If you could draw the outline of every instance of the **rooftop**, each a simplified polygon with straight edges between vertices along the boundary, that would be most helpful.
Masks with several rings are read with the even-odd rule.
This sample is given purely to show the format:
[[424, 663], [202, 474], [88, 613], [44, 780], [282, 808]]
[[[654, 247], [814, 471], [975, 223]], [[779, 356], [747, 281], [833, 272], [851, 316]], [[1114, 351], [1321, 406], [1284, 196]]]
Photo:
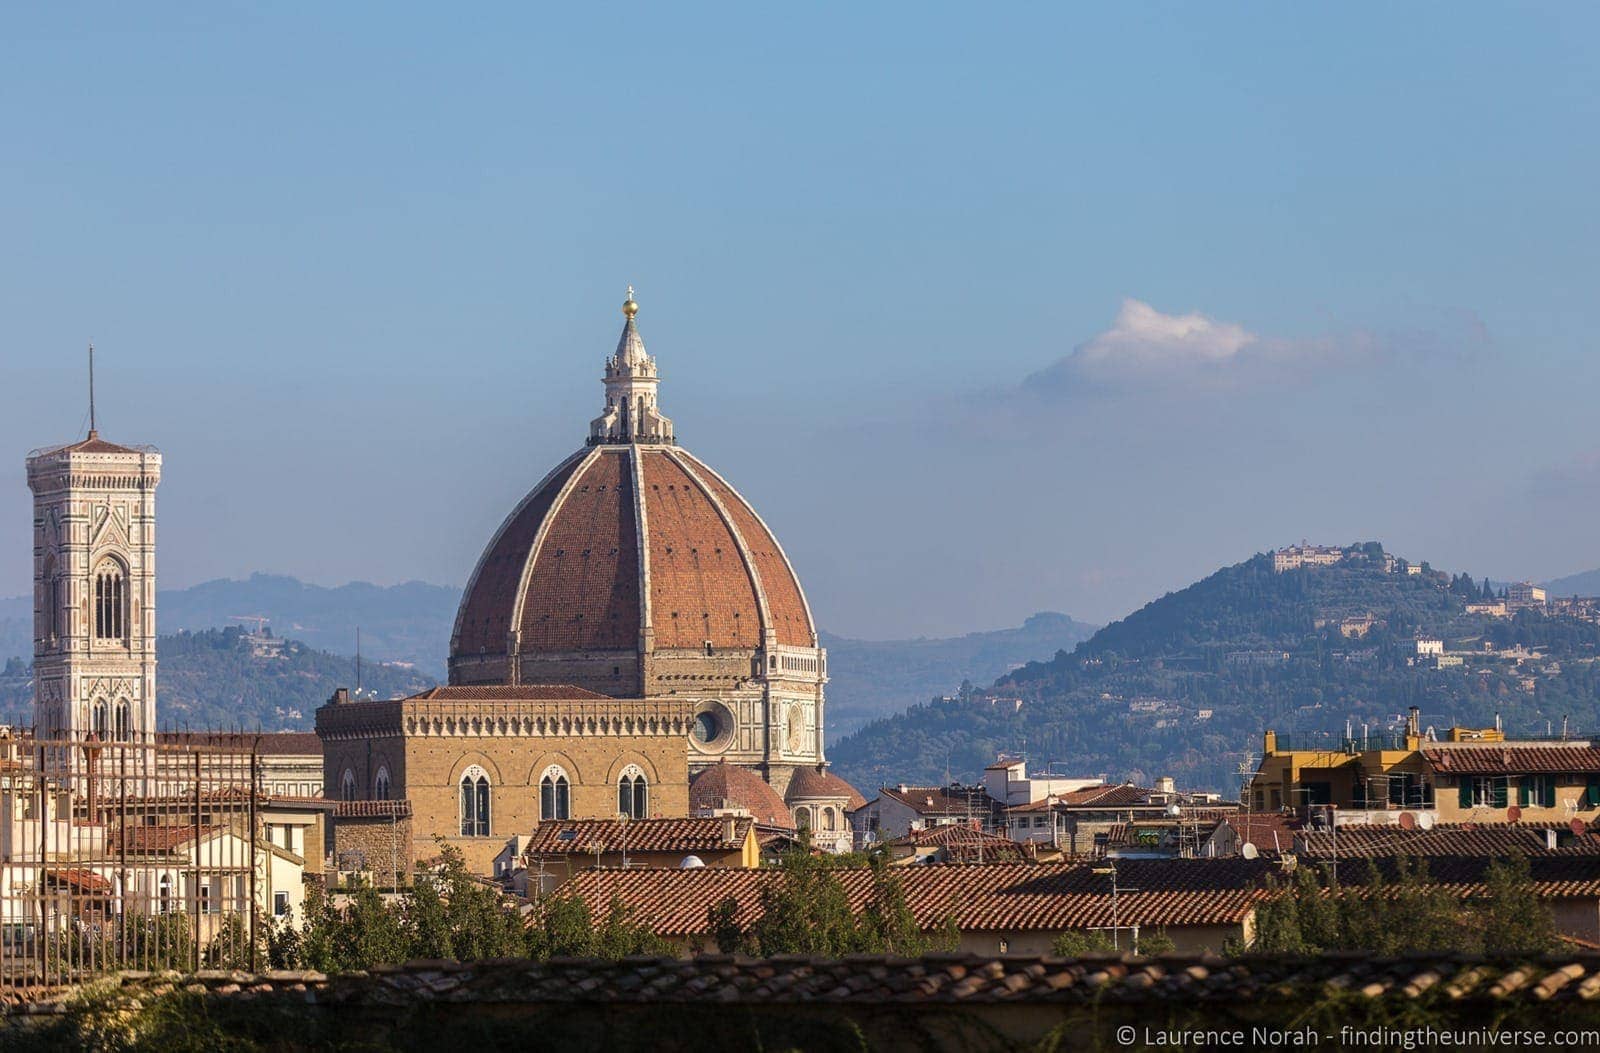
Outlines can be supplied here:
[[[1048, 931], [1111, 926], [1113, 914], [1109, 877], [1086, 864], [987, 863], [982, 865], [939, 864], [898, 869], [909, 907], [922, 927], [933, 930], [950, 917], [963, 932], [1008, 931]], [[1156, 859], [1118, 861], [1118, 922], [1124, 925], [1221, 925], [1241, 922], [1267, 893], [1264, 879], [1277, 868], [1269, 861]], [[746, 926], [759, 918], [761, 889], [783, 876], [777, 870], [604, 868], [582, 872], [567, 887], [587, 900], [593, 910], [605, 910], [615, 895], [666, 938], [705, 934], [709, 907], [731, 896], [739, 905], [738, 922]], [[866, 867], [835, 870], [855, 909], [864, 909], [871, 892], [872, 874]]]
[[[1600, 954], [1568, 953], [1525, 962], [1455, 956], [1410, 956], [1401, 958], [1331, 955], [1307, 958], [1267, 956], [1234, 959], [1197, 955], [1167, 955], [1144, 960], [1108, 955], [1068, 959], [1034, 956], [930, 955], [914, 959], [861, 955], [835, 961], [788, 955], [767, 960], [708, 954], [691, 959], [553, 960], [501, 960], [473, 963], [420, 961], [332, 978], [315, 972], [270, 972], [257, 975], [220, 971], [202, 972], [186, 981], [213, 995], [281, 996], [304, 1008], [306, 1003], [392, 1005], [446, 1000], [525, 1004], [623, 1003], [628, 1004], [926, 1004], [1043, 1003], [1072, 1005], [1229, 1003], [1333, 991], [1347, 992], [1358, 1000], [1409, 999], [1434, 989], [1456, 1003], [1524, 1004], [1547, 1012], [1564, 1003], [1590, 1003], [1600, 998]], [[129, 987], [163, 981], [145, 974], [128, 974], [119, 981]]]
[[[755, 821], [750, 818], [663, 818], [628, 821], [614, 820], [574, 820], [541, 822], [534, 829], [525, 852], [528, 856], [594, 853], [594, 845], [604, 845], [603, 851], [614, 853], [626, 848], [627, 852], [685, 854], [703, 851], [725, 851], [738, 848], [744, 841]], [[727, 838], [731, 822], [733, 838]]]

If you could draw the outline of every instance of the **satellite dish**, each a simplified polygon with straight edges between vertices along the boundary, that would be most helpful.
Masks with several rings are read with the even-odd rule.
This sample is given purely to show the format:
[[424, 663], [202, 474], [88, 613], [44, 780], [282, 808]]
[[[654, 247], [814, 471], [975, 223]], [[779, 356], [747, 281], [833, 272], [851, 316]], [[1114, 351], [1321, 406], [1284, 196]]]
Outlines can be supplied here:
[[679, 869], [683, 870], [704, 868], [706, 865], [700, 857], [691, 854], [683, 858], [679, 865]]
[[1431, 830], [1434, 826], [1436, 821], [1435, 816], [1431, 813], [1424, 812], [1419, 814], [1417, 818], [1417, 823], [1420, 829], [1425, 830]]
[[1514, 823], [1520, 821], [1522, 814], [1522, 809], [1517, 805], [1512, 804], [1507, 809], [1507, 818], [1509, 822]]
[[1585, 835], [1587, 831], [1587, 827], [1585, 821], [1580, 818], [1573, 818], [1569, 824], [1569, 828], [1574, 835], [1581, 837]]
[[1240, 854], [1244, 859], [1251, 860], [1258, 858], [1259, 854], [1258, 848], [1252, 843], [1247, 842], [1240, 848]]
[[1416, 829], [1416, 818], [1414, 814], [1409, 812], [1402, 812], [1399, 817], [1398, 823], [1401, 828], [1408, 831]]
[[1166, 810], [1166, 816], [1175, 818], [1181, 816], [1181, 807], [1175, 803], [1169, 805]]

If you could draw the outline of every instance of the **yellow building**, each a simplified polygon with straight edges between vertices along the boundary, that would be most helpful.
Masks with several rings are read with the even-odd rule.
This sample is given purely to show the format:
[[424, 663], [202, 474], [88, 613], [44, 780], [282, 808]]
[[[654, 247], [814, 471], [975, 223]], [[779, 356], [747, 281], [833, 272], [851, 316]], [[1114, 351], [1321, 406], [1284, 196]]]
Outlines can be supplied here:
[[1345, 821], [1387, 823], [1409, 811], [1419, 822], [1566, 823], [1575, 818], [1590, 822], [1600, 818], [1600, 749], [1586, 740], [1509, 740], [1499, 728], [1451, 728], [1439, 739], [1422, 734], [1414, 707], [1404, 729], [1344, 740], [1336, 747], [1296, 748], [1289, 737], [1265, 732], [1264, 757], [1246, 792], [1247, 803], [1256, 811], [1302, 810], [1310, 806], [1330, 806]]
[[1296, 749], [1292, 740], [1273, 731], [1265, 732], [1263, 758], [1247, 789], [1247, 803], [1253, 811], [1271, 812], [1315, 805], [1331, 805], [1343, 811], [1406, 809], [1428, 809], [1434, 807], [1434, 779], [1420, 752], [1422, 744], [1414, 711], [1405, 730], [1345, 739], [1338, 745]]

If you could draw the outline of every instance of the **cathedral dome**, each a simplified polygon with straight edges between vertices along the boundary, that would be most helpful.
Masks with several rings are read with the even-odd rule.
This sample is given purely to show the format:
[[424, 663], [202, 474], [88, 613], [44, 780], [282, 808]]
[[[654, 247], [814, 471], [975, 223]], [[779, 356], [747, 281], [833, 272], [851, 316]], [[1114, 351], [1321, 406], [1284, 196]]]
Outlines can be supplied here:
[[809, 766], [795, 770], [786, 791], [786, 801], [791, 804], [802, 801], [821, 800], [841, 800], [847, 811], [853, 811], [865, 805], [867, 800], [849, 782], [819, 766], [813, 767]]
[[621, 340], [605, 364], [606, 407], [592, 423], [586, 446], [560, 462], [513, 510], [484, 552], [461, 600], [451, 644], [450, 679], [453, 684], [569, 684], [616, 697], [686, 696], [696, 701], [690, 765], [697, 767], [723, 758], [760, 767], [762, 775], [782, 786], [793, 767], [822, 761], [822, 686], [826, 680], [825, 657], [800, 582], [774, 535], [745, 498], [717, 472], [677, 444], [671, 421], [658, 410], [658, 370], [637, 329], [631, 288]]
[[754, 771], [722, 761], [704, 769], [690, 781], [689, 801], [691, 814], [708, 814], [720, 809], [737, 808], [747, 810], [757, 823], [792, 828], [795, 824], [790, 810], [778, 793]]
[[746, 500], [705, 463], [673, 445], [596, 445], [567, 459], [523, 500], [488, 547], [461, 604], [451, 662], [508, 651], [564, 654], [635, 650], [648, 629], [656, 649], [757, 649], [769, 638], [782, 646], [816, 647], [815, 631], [795, 574], [773, 536]]

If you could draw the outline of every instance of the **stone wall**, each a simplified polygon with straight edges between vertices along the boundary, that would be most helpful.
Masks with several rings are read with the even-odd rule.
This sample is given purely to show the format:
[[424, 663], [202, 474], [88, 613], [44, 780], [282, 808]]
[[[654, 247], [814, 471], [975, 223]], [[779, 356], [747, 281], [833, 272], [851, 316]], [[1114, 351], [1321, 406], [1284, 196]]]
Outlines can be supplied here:
[[334, 864], [338, 871], [360, 870], [369, 873], [374, 884], [383, 887], [408, 883], [414, 855], [413, 824], [409, 803], [402, 801], [375, 802], [351, 802], [357, 806], [373, 806], [362, 809], [342, 804], [334, 816]]

